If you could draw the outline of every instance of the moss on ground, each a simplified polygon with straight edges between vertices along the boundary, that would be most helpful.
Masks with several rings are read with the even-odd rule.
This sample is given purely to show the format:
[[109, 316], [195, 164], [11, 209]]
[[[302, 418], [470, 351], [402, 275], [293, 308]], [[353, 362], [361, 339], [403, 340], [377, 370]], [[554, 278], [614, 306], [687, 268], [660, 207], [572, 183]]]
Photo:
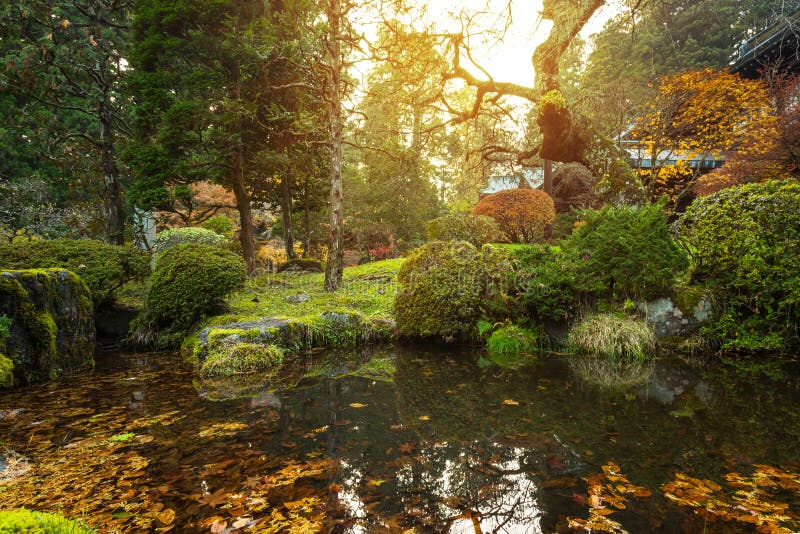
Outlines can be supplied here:
[[[295, 318], [317, 316], [325, 312], [357, 312], [367, 317], [392, 318], [392, 307], [396, 290], [396, 277], [404, 259], [390, 259], [344, 269], [343, 283], [340, 290], [335, 292], [326, 292], [323, 288], [324, 275], [320, 273], [291, 273], [265, 274], [254, 278], [247, 283], [245, 289], [234, 294], [227, 301], [231, 308], [229, 314], [211, 319], [216, 325], [262, 317], [291, 317]], [[285, 299], [302, 293], [308, 294], [309, 299], [305, 302], [290, 302]]]
[[396, 289], [396, 278], [403, 259], [392, 259], [345, 269], [342, 287], [338, 292], [326, 292], [323, 288], [324, 274], [289, 272], [260, 275], [248, 281], [244, 289], [234, 293], [227, 301], [229, 308], [226, 314], [212, 317], [205, 321], [203, 331], [186, 339], [182, 346], [190, 351], [192, 360], [206, 376], [252, 371], [267, 371], [280, 364], [283, 354], [307, 350], [313, 347], [339, 348], [388, 341], [395, 337], [392, 310]]

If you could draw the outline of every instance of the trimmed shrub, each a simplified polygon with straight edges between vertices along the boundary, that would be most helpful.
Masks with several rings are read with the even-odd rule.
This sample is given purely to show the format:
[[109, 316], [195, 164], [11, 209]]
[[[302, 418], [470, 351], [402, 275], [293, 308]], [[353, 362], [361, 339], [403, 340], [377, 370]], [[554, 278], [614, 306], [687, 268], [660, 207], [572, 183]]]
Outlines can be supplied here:
[[694, 260], [692, 279], [712, 290], [721, 312], [711, 332], [721, 339], [723, 348], [742, 350], [767, 350], [784, 349], [798, 344], [797, 326], [800, 322], [800, 183], [793, 181], [769, 181], [764, 183], [735, 186], [696, 200], [679, 220], [676, 227], [679, 237], [687, 246]]
[[5, 511], [0, 511], [0, 534], [13, 534], [17, 533], [34, 534], [92, 534], [92, 530], [75, 521], [70, 520], [56, 514], [37, 512], [22, 508], [17, 510]]
[[147, 255], [131, 247], [113, 245], [93, 240], [82, 240], [60, 239], [56, 240], [40, 240], [22, 243], [0, 245], [0, 269], [19, 270], [45, 268], [65, 268], [79, 275], [89, 289], [96, 309], [113, 301], [116, 291], [128, 281], [142, 278], [149, 273], [149, 259]]
[[663, 203], [640, 207], [605, 207], [600, 210], [588, 210], [581, 212], [583, 221], [563, 243], [564, 252], [571, 257], [581, 290], [600, 298], [649, 300], [669, 293], [674, 283], [676, 274], [688, 267], [688, 259], [685, 253], [675, 242], [670, 233], [666, 218], [662, 211]]
[[554, 221], [555, 213], [553, 199], [541, 190], [519, 188], [501, 191], [485, 197], [479, 201], [472, 214], [489, 216], [495, 220], [509, 241], [516, 243], [527, 243], [543, 239], [547, 228]]
[[154, 251], [158, 254], [162, 254], [174, 246], [182, 244], [199, 244], [212, 246], [223, 247], [229, 244], [230, 240], [224, 236], [210, 229], [194, 227], [185, 227], [183, 228], [171, 228], [158, 233], [154, 245]]
[[148, 312], [157, 329], [165, 328], [176, 334], [186, 334], [194, 324], [205, 315], [212, 313], [224, 303], [224, 297], [232, 291], [242, 288], [247, 278], [246, 266], [240, 256], [230, 251], [208, 245], [194, 244], [185, 244], [172, 247], [158, 258], [153, 273], [147, 301]]
[[427, 223], [427, 236], [429, 240], [438, 241], [468, 241], [479, 250], [485, 244], [499, 241], [503, 239], [503, 234], [494, 218], [482, 215], [473, 215], [465, 213], [456, 213], [433, 219]]
[[652, 356], [655, 349], [656, 339], [652, 331], [646, 322], [628, 317], [609, 314], [595, 314], [587, 317], [571, 328], [568, 338], [568, 345], [574, 352], [621, 362], [635, 362], [647, 360]]
[[528, 314], [539, 320], [566, 321], [574, 317], [581, 305], [587, 289], [577, 277], [575, 266], [577, 260], [557, 246], [538, 245], [518, 246], [511, 250], [514, 266], [512, 270], [515, 278], [508, 284], [511, 290], [518, 293]]
[[212, 231], [231, 240], [234, 235], [234, 223], [230, 218], [222, 214], [218, 214], [208, 219], [201, 224], [201, 228]]
[[472, 244], [462, 241], [435, 241], [425, 245], [410, 255], [401, 268], [398, 274], [399, 289], [394, 304], [395, 317], [400, 333], [407, 336], [428, 337], [439, 337], [449, 341], [470, 336], [481, 313], [480, 307], [483, 293], [484, 271], [479, 253]]

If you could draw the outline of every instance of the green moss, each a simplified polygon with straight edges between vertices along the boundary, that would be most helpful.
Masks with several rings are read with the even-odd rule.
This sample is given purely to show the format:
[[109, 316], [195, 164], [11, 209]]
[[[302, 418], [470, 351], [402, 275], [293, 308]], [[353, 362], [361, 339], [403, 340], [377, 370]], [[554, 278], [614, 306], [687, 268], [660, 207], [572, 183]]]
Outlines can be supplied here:
[[14, 365], [13, 361], [5, 356], [4, 354], [0, 353], [0, 389], [13, 387], [14, 383], [14, 378], [13, 373]]
[[0, 512], [0, 534], [13, 534], [17, 533], [34, 534], [91, 534], [92, 530], [77, 522], [65, 518], [59, 515], [32, 511], [23, 508], [15, 510]]
[[92, 300], [96, 306], [103, 305], [113, 301], [116, 291], [126, 283], [132, 280], [140, 280], [149, 273], [149, 258], [143, 253], [130, 247], [112, 245], [98, 241], [61, 239], [57, 240], [43, 240], [13, 244], [0, 244], [0, 269], [42, 269], [55, 268], [68, 269], [78, 275], [89, 288]]
[[235, 342], [215, 347], [209, 350], [208, 354], [200, 369], [201, 374], [205, 376], [217, 376], [241, 373], [264, 372], [272, 371], [279, 367], [283, 360], [284, 351], [278, 345], [241, 342]]
[[676, 289], [674, 297], [674, 301], [677, 306], [684, 315], [691, 316], [698, 305], [706, 294], [706, 289], [699, 287], [686, 287], [682, 288]]
[[233, 291], [242, 288], [247, 278], [246, 267], [241, 257], [232, 252], [211, 246], [189, 244], [172, 247], [159, 257], [154, 270], [148, 295], [147, 307], [137, 322], [133, 338], [139, 341], [148, 340], [153, 344], [178, 346], [201, 318], [221, 308], [224, 304], [224, 297]]
[[[88, 289], [79, 276], [64, 269], [32, 269], [21, 271], [4, 271], [0, 278], [0, 302], [12, 315], [22, 336], [14, 339], [2, 340], [0, 349], [14, 361], [18, 379], [29, 382], [55, 377], [65, 369], [93, 365], [94, 343], [93, 308]], [[59, 332], [59, 324], [65, 328], [64, 332]]]
[[427, 244], [413, 253], [401, 269], [398, 276], [400, 287], [394, 309], [399, 330], [403, 335], [418, 337], [438, 337], [449, 341], [470, 336], [480, 315], [485, 277], [480, 255], [473, 245], [464, 241], [446, 242], [439, 241]]

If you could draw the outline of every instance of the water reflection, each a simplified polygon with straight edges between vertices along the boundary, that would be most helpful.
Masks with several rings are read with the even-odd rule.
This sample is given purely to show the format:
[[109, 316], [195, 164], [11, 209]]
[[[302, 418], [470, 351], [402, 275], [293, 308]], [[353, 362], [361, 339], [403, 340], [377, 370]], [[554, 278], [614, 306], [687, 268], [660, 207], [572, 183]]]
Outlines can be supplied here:
[[749, 503], [725, 500], [729, 479], [740, 486], [775, 481], [775, 488], [761, 487], [790, 518], [780, 528], [800, 527], [796, 519], [800, 507], [791, 472], [797, 472], [800, 425], [796, 384], [737, 381], [717, 368], [703, 375], [674, 364], [656, 366], [650, 384], [634, 395], [610, 395], [580, 382], [560, 360], [513, 372], [481, 371], [469, 352], [413, 349], [379, 354], [396, 361], [393, 382], [348, 376], [363, 361], [326, 366], [331, 371], [300, 379], [301, 371], [276, 381], [254, 376], [200, 382], [175, 356], [151, 355], [101, 363], [98, 372], [0, 395], [0, 445], [32, 461], [32, 472], [2, 489], [4, 507], [26, 506], [88, 516], [99, 531], [139, 531], [172, 526], [177, 531], [222, 531], [237, 523], [243, 531], [263, 529], [365, 533], [372, 532], [570, 532], [570, 525], [605, 517], [631, 532], [695, 532], [710, 519], [686, 505], [702, 487], [716, 492], [708, 497], [730, 513], [716, 522], [714, 532], [742, 531], [735, 512]]

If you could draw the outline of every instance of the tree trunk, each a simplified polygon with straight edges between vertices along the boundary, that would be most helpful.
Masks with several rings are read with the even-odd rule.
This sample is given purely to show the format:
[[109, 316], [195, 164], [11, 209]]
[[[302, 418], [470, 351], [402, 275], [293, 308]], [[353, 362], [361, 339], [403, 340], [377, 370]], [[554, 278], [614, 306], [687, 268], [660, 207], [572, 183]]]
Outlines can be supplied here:
[[341, 84], [342, 69], [341, 46], [341, 11], [340, 0], [330, 0], [327, 13], [330, 30], [329, 46], [331, 77], [327, 94], [330, 134], [330, 234], [328, 242], [328, 255], [325, 272], [324, 290], [335, 291], [339, 289], [343, 276], [343, 205], [342, 172], [343, 163], [342, 150], [342, 119]]
[[106, 217], [106, 238], [108, 242], [119, 245], [124, 244], [124, 213], [118, 169], [115, 158], [115, 137], [112, 117], [113, 113], [107, 103], [103, 102], [99, 107], [98, 115], [100, 128], [100, 138], [101, 160], [103, 179], [103, 198]]
[[296, 255], [294, 247], [294, 230], [292, 209], [293, 177], [288, 169], [281, 180], [281, 212], [283, 220], [283, 235], [286, 255], [288, 259], [295, 259]]
[[[543, 179], [543, 191], [553, 198], [553, 191], [552, 168], [552, 160], [546, 159], [544, 160]], [[555, 201], [555, 198], [552, 199]]]
[[310, 244], [311, 238], [310, 215], [310, 200], [309, 196], [310, 192], [309, 190], [310, 178], [307, 176], [304, 183], [303, 196], [303, 221], [304, 225], [303, 248], [303, 253], [304, 257], [310, 257]]
[[[248, 273], [252, 274], [255, 270], [255, 252], [253, 227], [250, 196], [245, 185], [245, 161], [241, 117], [238, 110], [234, 124], [234, 128], [237, 138], [235, 142], [230, 185], [235, 197], [236, 205], [240, 218], [240, 231], [239, 236], [242, 256], [246, 264]], [[235, 102], [239, 102], [241, 98], [241, 80], [238, 66], [234, 66], [231, 72], [234, 76], [233, 85], [233, 97]]]

